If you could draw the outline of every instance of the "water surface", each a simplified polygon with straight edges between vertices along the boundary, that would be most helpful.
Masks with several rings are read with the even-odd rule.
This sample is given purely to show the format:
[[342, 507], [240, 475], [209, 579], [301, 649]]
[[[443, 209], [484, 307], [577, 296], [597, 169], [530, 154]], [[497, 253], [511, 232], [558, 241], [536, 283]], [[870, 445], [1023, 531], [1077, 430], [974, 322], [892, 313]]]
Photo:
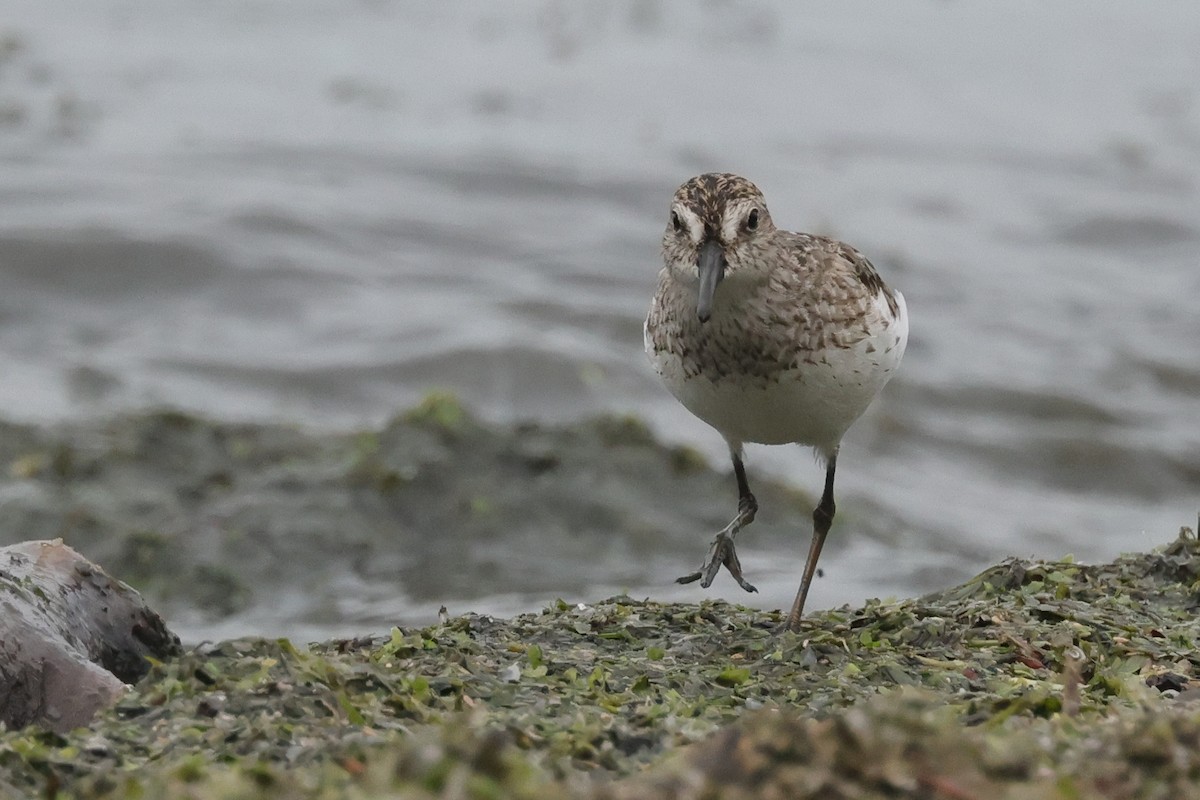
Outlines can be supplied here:
[[[1147, 8], [1075, 2], [1038, 4], [565, 2], [503, 4], [160, 2], [6, 1], [0, 40], [0, 406], [8, 419], [55, 422], [165, 404], [228, 419], [285, 420], [323, 430], [375, 425], [436, 387], [452, 388], [490, 420], [571, 421], [601, 410], [639, 413], [666, 439], [694, 444], [722, 465], [720, 438], [685, 413], [656, 382], [641, 353], [641, 323], [659, 264], [658, 246], [672, 190], [697, 171], [737, 170], [760, 184], [780, 225], [841, 236], [864, 251], [909, 301], [913, 335], [901, 373], [847, 439], [840, 463], [840, 519], [809, 603], [814, 607], [942, 587], [1009, 555], [1106, 557], [1164, 542], [1200, 508], [1200, 259], [1200, 6], [1180, 1]], [[446, 603], [505, 612], [622, 589], [657, 597], [702, 597], [702, 589], [661, 584], [604, 587], [572, 579], [572, 558], [547, 533], [547, 568], [562, 576], [555, 592], [521, 593], [503, 573], [478, 577], [476, 590]], [[770, 607], [789, 605], [809, 535], [800, 517], [795, 548], [756, 550], [752, 529], [744, 535], [743, 562], [762, 593], [749, 599], [725, 578], [709, 592]], [[800, 448], [752, 448], [751, 464], [815, 493], [822, 472]], [[701, 556], [712, 532], [700, 529], [679, 562], [685, 571]], [[259, 627], [289, 626], [265, 610]]]

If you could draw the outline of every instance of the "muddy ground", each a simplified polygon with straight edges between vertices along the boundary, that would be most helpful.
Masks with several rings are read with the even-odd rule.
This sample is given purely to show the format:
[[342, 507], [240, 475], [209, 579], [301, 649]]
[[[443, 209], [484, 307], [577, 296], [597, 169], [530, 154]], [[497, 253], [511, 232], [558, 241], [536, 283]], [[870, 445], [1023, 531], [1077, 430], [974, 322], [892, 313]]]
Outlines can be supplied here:
[[1200, 545], [1189, 530], [1162, 550], [1094, 567], [1065, 562], [1005, 562], [958, 587], [916, 599], [813, 613], [799, 633], [776, 633], [780, 616], [719, 603], [661, 604], [619, 597], [583, 606], [563, 604], [507, 621], [467, 614], [425, 628], [395, 629], [388, 636], [303, 645], [284, 640], [243, 639], [204, 645], [161, 665], [89, 728], [62, 736], [30, 729], [0, 735], [0, 795], [81, 797], [632, 798], [1187, 798], [1200, 796], [1200, 719], [1196, 614], [1200, 581]]
[[[453, 612], [431, 625], [400, 625], [374, 635], [315, 643], [256, 637], [202, 643], [160, 664], [89, 728], [59, 735], [32, 728], [0, 733], [0, 796], [153, 798], [471, 797], [699, 798], [703, 797], [944, 798], [1200, 798], [1200, 650], [1200, 544], [1187, 528], [1161, 549], [1104, 565], [1007, 560], [961, 585], [922, 597], [813, 612], [799, 633], [778, 633], [780, 615], [717, 602], [659, 603], [626, 596], [558, 604], [509, 619]], [[492, 563], [541, 581], [535, 526], [560, 524], [564, 536], [609, 536], [618, 556], [580, 569], [645, 568], [671, 529], [644, 509], [685, 507], [699, 525], [724, 516], [728, 479], [685, 450], [662, 447], [634, 420], [606, 418], [570, 427], [497, 429], [473, 421], [451, 398], [435, 397], [379, 432], [323, 437], [286, 427], [223, 425], [171, 412], [49, 431], [8, 425], [0, 433], [0, 455], [10, 466], [1, 490], [7, 536], [61, 537], [138, 587], [166, 614], [228, 615], [269, 601], [291, 582], [321, 598], [323, 581], [347, 572], [437, 590], [453, 577], [448, 565]], [[760, 498], [794, 516], [808, 512], [805, 498], [763, 481]], [[761, 535], [795, 535], [768, 518]]]

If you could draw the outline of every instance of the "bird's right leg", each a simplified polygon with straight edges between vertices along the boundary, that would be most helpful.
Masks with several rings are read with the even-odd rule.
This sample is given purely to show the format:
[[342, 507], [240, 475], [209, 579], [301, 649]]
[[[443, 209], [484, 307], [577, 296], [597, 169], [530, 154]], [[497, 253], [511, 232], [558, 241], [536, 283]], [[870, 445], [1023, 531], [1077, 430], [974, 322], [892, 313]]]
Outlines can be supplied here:
[[731, 445], [730, 449], [739, 493], [738, 515], [717, 534], [712, 543], [705, 561], [700, 570], [677, 579], [682, 584], [700, 580], [702, 587], [707, 588], [711, 585], [722, 563], [742, 588], [748, 592], [757, 592], [756, 588], [744, 579], [735, 547], [734, 540], [738, 532], [754, 520], [758, 508], [757, 502], [750, 490], [741, 456], [742, 450], [740, 445]]

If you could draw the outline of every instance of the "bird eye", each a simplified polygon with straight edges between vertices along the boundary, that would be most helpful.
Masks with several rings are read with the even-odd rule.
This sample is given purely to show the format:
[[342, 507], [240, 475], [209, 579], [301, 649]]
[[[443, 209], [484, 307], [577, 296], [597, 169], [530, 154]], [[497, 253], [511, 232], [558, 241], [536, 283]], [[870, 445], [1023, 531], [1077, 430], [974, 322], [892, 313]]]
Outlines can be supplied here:
[[748, 230], [753, 231], [757, 229], [759, 222], [759, 210], [755, 208], [748, 213], [746, 223], [746, 227]]
[[675, 232], [682, 232], [684, 228], [682, 220], [677, 212], [672, 211], [671, 216], [671, 223]]

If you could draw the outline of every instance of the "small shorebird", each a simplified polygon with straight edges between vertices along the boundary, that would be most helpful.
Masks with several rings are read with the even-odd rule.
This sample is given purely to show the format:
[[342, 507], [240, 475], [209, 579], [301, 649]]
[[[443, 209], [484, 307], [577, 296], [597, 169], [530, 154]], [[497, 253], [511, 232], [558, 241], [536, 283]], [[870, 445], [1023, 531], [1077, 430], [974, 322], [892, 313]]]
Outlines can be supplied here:
[[744, 443], [782, 444], [795, 443], [813, 447], [827, 467], [823, 495], [813, 513], [814, 531], [800, 586], [785, 626], [797, 630], [813, 575], [835, 512], [833, 484], [841, 438], [896, 371], [907, 344], [908, 319], [903, 295], [888, 288], [867, 258], [848, 245], [825, 237], [777, 229], [769, 214], [762, 193], [753, 183], [737, 175], [710, 173], [690, 179], [675, 192], [663, 241], [664, 266], [643, 332], [646, 352], [670, 391], [688, 410], [720, 432], [728, 444], [739, 493], [738, 515], [715, 536], [702, 569], [677, 580], [710, 586], [722, 563], [745, 591], [757, 591], [744, 579], [733, 541], [738, 532], [753, 521], [758, 506], [748, 484], [742, 458]]

